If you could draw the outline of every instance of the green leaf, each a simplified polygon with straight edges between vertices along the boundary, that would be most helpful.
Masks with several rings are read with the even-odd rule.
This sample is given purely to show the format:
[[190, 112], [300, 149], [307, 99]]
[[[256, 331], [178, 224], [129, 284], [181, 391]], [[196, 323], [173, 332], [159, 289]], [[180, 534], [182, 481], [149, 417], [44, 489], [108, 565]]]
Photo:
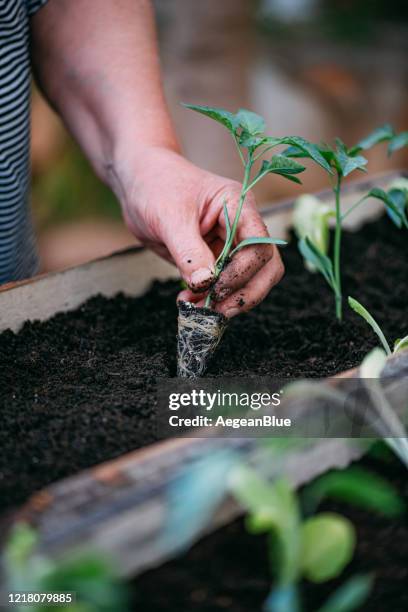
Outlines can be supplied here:
[[33, 528], [26, 523], [20, 522], [15, 525], [8, 540], [5, 550], [5, 555], [9, 568], [14, 569], [25, 565], [38, 542], [38, 534]]
[[263, 479], [252, 469], [242, 466], [233, 471], [230, 484], [231, 492], [243, 508], [249, 513], [252, 519], [247, 525], [253, 527], [257, 532], [262, 531], [269, 531], [272, 529], [282, 529], [286, 521], [286, 513], [287, 509], [283, 499], [280, 499], [275, 485], [268, 482]]
[[246, 521], [246, 526], [251, 533], [269, 532], [275, 536], [278, 543], [276, 546], [275, 538], [271, 538], [269, 544], [269, 555], [271, 560], [276, 558], [274, 565], [276, 569], [276, 582], [280, 585], [286, 585], [294, 582], [298, 576], [299, 566], [299, 512], [297, 499], [290, 485], [283, 479], [279, 479], [271, 483], [267, 482], [252, 469], [245, 466], [241, 466], [233, 472], [230, 482], [230, 489], [235, 498], [248, 513]]
[[260, 173], [264, 173], [268, 172], [280, 174], [297, 174], [303, 172], [305, 169], [305, 167], [292, 159], [282, 155], [273, 155], [271, 160], [265, 160], [263, 161]]
[[367, 159], [361, 156], [350, 156], [347, 152], [344, 147], [338, 147], [337, 151], [334, 154], [334, 158], [335, 162], [343, 177], [345, 177], [355, 170], [367, 171], [365, 167], [367, 163]]
[[278, 174], [285, 178], [286, 179], [297, 184], [302, 184], [302, 181], [294, 175], [277, 172], [276, 174]]
[[277, 174], [282, 176], [287, 179], [300, 184], [302, 182], [294, 175], [304, 171], [305, 167], [296, 162], [292, 159], [281, 155], [275, 155], [269, 160], [263, 160], [261, 167], [258, 173], [255, 177], [251, 185], [252, 186], [264, 176], [269, 173]]
[[301, 565], [302, 572], [308, 580], [318, 583], [332, 579], [339, 575], [350, 561], [353, 555], [355, 546], [355, 534], [353, 526], [350, 521], [339, 515], [332, 513], [323, 513], [305, 520], [302, 527], [302, 542]]
[[351, 467], [345, 470], [336, 470], [325, 474], [306, 487], [303, 494], [303, 499], [308, 512], [314, 512], [318, 505], [326, 498], [330, 498], [351, 504], [365, 509], [372, 510], [389, 517], [394, 517], [402, 514], [406, 509], [404, 502], [394, 487], [381, 477], [369, 471], [359, 467]]
[[323, 275], [330, 287], [334, 288], [334, 284], [333, 268], [331, 260], [314, 245], [308, 237], [307, 237], [299, 241], [299, 249], [304, 259], [308, 261]]
[[263, 133], [265, 129], [265, 122], [263, 118], [259, 115], [253, 112], [246, 109], [239, 109], [238, 113], [235, 116], [236, 121], [243, 131], [252, 136], [256, 136]]
[[397, 339], [394, 344], [394, 347], [393, 352], [396, 353], [400, 351], [408, 349], [408, 335], [401, 339]]
[[231, 226], [230, 224], [228, 211], [225, 200], [223, 202], [223, 209], [226, 227], [226, 241], [224, 242], [228, 242], [231, 236]]
[[408, 131], [404, 131], [397, 135], [392, 138], [388, 146], [388, 154], [390, 155], [396, 151], [406, 146], [408, 146]]
[[374, 188], [366, 195], [380, 200], [385, 204], [387, 212], [394, 223], [400, 229], [404, 224], [408, 229], [408, 220], [406, 216], [405, 210], [407, 202], [407, 195], [405, 189], [396, 189], [394, 188], [387, 192], [379, 188]]
[[349, 579], [334, 592], [320, 609], [318, 612], [353, 612], [357, 610], [361, 610], [371, 591], [373, 586], [373, 579], [371, 575], [366, 574], [354, 576]]
[[335, 153], [334, 149], [326, 143], [322, 143], [318, 145], [317, 144], [320, 153], [329, 164], [331, 165], [334, 163]]
[[[408, 189], [403, 189], [393, 188], [388, 191], [388, 196], [395, 208], [391, 208], [388, 204], [387, 208], [387, 212], [390, 217], [396, 226], [400, 228], [403, 225], [408, 228], [408, 222], [406, 214], [406, 210], [408, 202]], [[399, 214], [395, 212], [396, 208]]]
[[379, 325], [365, 307], [356, 300], [349, 296], [348, 301], [349, 306], [367, 322], [372, 328], [380, 340], [387, 354], [389, 355], [391, 354], [391, 350], [389, 345]]
[[394, 222], [397, 227], [401, 227], [403, 224], [408, 229], [408, 221], [406, 213], [406, 210], [408, 206], [408, 189], [403, 189], [393, 188], [388, 191], [388, 196], [395, 207], [391, 207], [389, 204], [387, 207], [387, 212], [392, 221]]
[[[322, 154], [318, 146], [312, 143], [301, 137], [293, 136], [281, 138], [281, 143], [291, 145], [291, 147], [295, 147], [294, 151], [303, 151], [305, 157], [310, 158], [323, 168], [330, 174], [333, 174], [331, 167]], [[291, 157], [297, 156], [292, 153]]]
[[254, 149], [261, 145], [266, 143], [269, 139], [267, 137], [257, 136], [253, 136], [246, 131], [242, 131], [239, 137], [239, 144], [244, 147]]
[[238, 124], [236, 117], [236, 115], [226, 110], [221, 108], [204, 106], [201, 105], [183, 104], [183, 106], [189, 109], [193, 110], [210, 118], [220, 123], [226, 127], [231, 133], [235, 134]]
[[113, 612], [119, 609], [124, 611], [128, 610], [126, 593], [124, 588], [116, 577], [113, 568], [109, 563], [95, 555], [89, 554], [80, 558], [64, 559], [58, 562], [49, 574], [43, 578], [41, 586], [43, 591], [72, 591], [76, 593], [77, 601], [79, 605], [78, 610], [84, 610], [106, 612]]
[[238, 251], [245, 247], [257, 244], [271, 244], [283, 246], [287, 246], [287, 241], [270, 237], [253, 237], [242, 240], [231, 252], [230, 255], [231, 257]]
[[373, 146], [382, 142], [392, 139], [394, 135], [394, 130], [390, 124], [386, 124], [376, 129], [367, 136], [361, 140], [353, 147], [349, 150], [349, 154], [354, 155], [360, 151], [369, 149]]

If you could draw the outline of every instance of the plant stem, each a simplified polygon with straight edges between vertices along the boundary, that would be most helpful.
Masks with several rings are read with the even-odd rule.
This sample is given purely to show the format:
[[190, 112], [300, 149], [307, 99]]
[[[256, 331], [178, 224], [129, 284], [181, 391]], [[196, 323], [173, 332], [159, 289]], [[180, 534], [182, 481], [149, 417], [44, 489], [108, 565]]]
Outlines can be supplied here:
[[239, 144], [238, 139], [235, 134], [234, 137], [234, 141], [240, 157], [242, 163], [245, 168], [246, 166], [246, 162]]
[[[226, 242], [222, 251], [216, 262], [215, 267], [214, 283], [216, 282], [221, 273], [228, 258], [233, 245], [241, 213], [249, 187], [251, 171], [253, 164], [254, 163], [250, 155], [246, 163], [240, 151], [243, 160], [245, 164], [245, 171], [238, 206], [232, 226], [230, 235], [228, 241]], [[210, 308], [212, 299], [210, 290], [205, 301], [204, 306]]]
[[341, 321], [342, 319], [342, 300], [341, 277], [340, 263], [341, 247], [342, 226], [341, 205], [340, 201], [341, 183], [341, 175], [338, 173], [336, 186], [334, 187], [336, 211], [335, 241], [334, 244], [334, 269], [335, 291], [336, 317]]

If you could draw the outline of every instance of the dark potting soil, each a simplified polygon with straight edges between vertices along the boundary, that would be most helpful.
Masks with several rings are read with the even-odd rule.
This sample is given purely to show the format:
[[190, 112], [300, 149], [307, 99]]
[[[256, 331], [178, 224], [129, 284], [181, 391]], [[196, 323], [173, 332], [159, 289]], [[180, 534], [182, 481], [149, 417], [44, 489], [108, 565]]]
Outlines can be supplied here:
[[[25, 500], [29, 494], [51, 482], [108, 459], [153, 442], [157, 437], [155, 425], [156, 385], [159, 377], [176, 375], [176, 295], [179, 289], [179, 282], [154, 283], [145, 296], [135, 299], [119, 295], [111, 299], [96, 296], [73, 312], [58, 314], [46, 322], [27, 322], [17, 335], [8, 330], [0, 335], [0, 512]], [[345, 306], [345, 323], [335, 321], [333, 297], [321, 276], [306, 272], [294, 241], [282, 251], [286, 267], [286, 276], [264, 302], [252, 312], [233, 321], [224, 335], [221, 349], [210, 367], [209, 375], [237, 376], [266, 375], [282, 377], [331, 375], [356, 365], [378, 341], [367, 324]], [[350, 294], [364, 304], [380, 322], [387, 337], [392, 341], [406, 333], [406, 310], [408, 302], [408, 242], [406, 232], [399, 230], [384, 216], [378, 221], [368, 224], [357, 234], [345, 233], [343, 247], [344, 295]]]
[[[235, 612], [260, 612], [271, 586], [271, 579], [267, 551], [267, 538], [263, 535], [255, 536], [247, 533], [242, 518], [208, 536], [180, 557], [146, 573], [132, 582], [132, 610], [147, 612], [221, 612], [227, 610]], [[392, 519], [342, 503], [326, 502], [318, 511], [337, 512], [349, 518], [356, 528], [357, 544], [353, 560], [340, 577], [318, 586], [306, 581], [300, 586], [303, 612], [316, 612], [331, 594], [350, 577], [362, 573], [369, 573], [374, 575], [374, 586], [369, 598], [360, 609], [366, 612], [405, 612], [408, 608], [408, 524], [406, 518]], [[408, 504], [408, 482], [406, 468], [393, 459], [389, 463], [364, 459], [362, 463], [368, 469], [380, 474], [395, 486], [401, 496]]]

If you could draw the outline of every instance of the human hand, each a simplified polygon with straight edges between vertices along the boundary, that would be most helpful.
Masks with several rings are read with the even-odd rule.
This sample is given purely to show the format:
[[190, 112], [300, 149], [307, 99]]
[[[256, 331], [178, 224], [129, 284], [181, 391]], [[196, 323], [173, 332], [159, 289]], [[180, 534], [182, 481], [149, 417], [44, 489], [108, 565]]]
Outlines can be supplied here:
[[[227, 205], [230, 221], [234, 218], [238, 203], [241, 186], [236, 182], [200, 169], [174, 151], [159, 147], [152, 147], [143, 151], [143, 156], [133, 165], [128, 163], [125, 174], [122, 169], [119, 193], [125, 220], [129, 228], [142, 243], [164, 258], [176, 265], [189, 288], [179, 293], [178, 300], [192, 301], [201, 307], [204, 303], [205, 292], [213, 285], [215, 261], [222, 249], [226, 235], [223, 202]], [[249, 310], [262, 301], [283, 275], [284, 269], [280, 255], [275, 245], [259, 244], [241, 249], [222, 272], [213, 289], [214, 308], [229, 318]], [[248, 192], [240, 218], [236, 238], [237, 243], [248, 237], [269, 236], [268, 231], [257, 210], [253, 194]]]

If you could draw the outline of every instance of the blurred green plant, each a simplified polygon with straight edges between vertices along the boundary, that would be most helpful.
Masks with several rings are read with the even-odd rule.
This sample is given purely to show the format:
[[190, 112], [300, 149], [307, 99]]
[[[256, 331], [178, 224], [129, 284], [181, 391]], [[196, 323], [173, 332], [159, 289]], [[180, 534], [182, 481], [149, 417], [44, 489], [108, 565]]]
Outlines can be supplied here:
[[[72, 592], [76, 594], [76, 602], [63, 606], [66, 612], [123, 612], [128, 611], [127, 596], [125, 589], [116, 576], [112, 566], [106, 561], [96, 554], [85, 554], [56, 561], [48, 559], [36, 551], [38, 540], [37, 532], [26, 523], [17, 523], [13, 529], [9, 537], [4, 553], [4, 568], [8, 591], [29, 591], [42, 593], [53, 592]], [[32, 612], [57, 612], [61, 610], [61, 604], [55, 605], [33, 604], [28, 607]], [[27, 605], [18, 606], [14, 608], [22, 612], [27, 611]]]
[[[270, 483], [265, 480], [254, 470], [245, 466], [241, 466], [233, 471], [230, 480], [230, 488], [233, 495], [246, 511], [246, 526], [249, 532], [255, 534], [266, 533], [268, 537], [268, 549], [271, 569], [274, 577], [274, 585], [264, 605], [265, 612], [300, 612], [301, 607], [298, 584], [302, 577], [316, 583], [324, 582], [339, 576], [354, 554], [356, 536], [352, 523], [340, 514], [326, 512], [302, 519], [298, 499], [288, 482], [282, 478]], [[369, 575], [355, 577], [340, 588], [320, 610], [329, 611], [345, 612], [358, 609], [371, 591], [372, 579]]]
[[406, 505], [394, 487], [381, 477], [374, 473], [360, 466], [353, 466], [343, 470], [334, 470], [322, 475], [305, 487], [302, 493], [302, 506], [307, 514], [313, 513], [324, 500], [328, 498], [362, 508], [366, 510], [373, 511], [390, 518], [399, 516], [406, 512]]

